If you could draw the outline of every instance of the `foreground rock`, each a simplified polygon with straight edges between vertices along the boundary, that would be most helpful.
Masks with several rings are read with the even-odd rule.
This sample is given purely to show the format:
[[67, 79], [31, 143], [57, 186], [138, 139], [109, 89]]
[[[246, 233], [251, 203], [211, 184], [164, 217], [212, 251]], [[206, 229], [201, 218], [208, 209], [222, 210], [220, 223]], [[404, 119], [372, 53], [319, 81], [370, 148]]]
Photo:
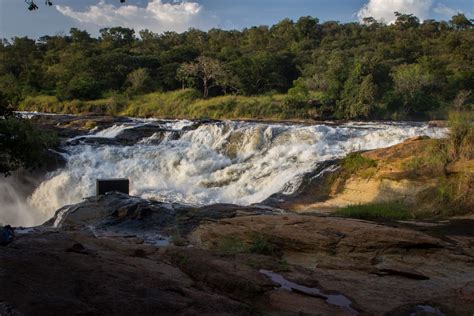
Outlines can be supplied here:
[[[473, 219], [455, 220], [457, 226], [437, 224], [422, 231], [411, 224], [395, 227], [364, 221], [332, 217], [286, 214], [268, 208], [215, 205], [202, 208], [152, 202], [116, 193], [89, 199], [82, 203], [59, 210], [54, 219], [42, 227], [26, 230], [17, 230], [17, 240], [0, 250], [0, 314], [13, 315], [28, 314], [153, 315], [252, 315], [257, 314], [292, 315], [408, 315], [430, 311], [437, 315], [471, 315], [474, 310], [474, 237], [472, 231]], [[157, 242], [153, 234], [171, 238], [171, 244]], [[55, 221], [58, 227], [51, 227]]]
[[105, 195], [87, 198], [84, 202], [75, 205], [63, 207], [57, 211], [54, 218], [48, 221], [47, 225], [69, 229], [77, 229], [92, 228], [97, 234], [112, 233], [127, 235], [139, 235], [158, 240], [162, 237], [168, 237], [181, 238], [186, 236], [202, 222], [215, 221], [219, 219], [241, 216], [282, 213], [281, 211], [259, 206], [249, 207], [226, 204], [219, 204], [200, 207], [187, 205], [164, 203], [151, 201], [118, 193], [109, 193]]
[[394, 310], [402, 306], [413, 306], [426, 303], [440, 308], [446, 312], [467, 313], [474, 310], [474, 296], [459, 294], [469, 292], [474, 280], [474, 261], [472, 245], [462, 244], [454, 240], [446, 241], [415, 230], [396, 228], [364, 221], [339, 218], [290, 215], [292, 216], [255, 216], [221, 220], [217, 223], [203, 224], [191, 234], [191, 241], [197, 246], [208, 249], [218, 249], [231, 239], [251, 249], [263, 242], [290, 265], [307, 269], [303, 276], [295, 277], [292, 272], [284, 273], [288, 278], [302, 282], [316, 279], [322, 288], [341, 293], [352, 299], [362, 310], [371, 314], [380, 314]]
[[11, 246], [2, 248], [0, 252], [0, 301], [5, 305], [3, 312], [0, 306], [0, 315], [175, 315], [185, 314], [204, 315], [218, 314], [227, 315], [248, 314], [248, 307], [243, 304], [205, 288], [201, 288], [187, 275], [166, 261], [157, 248], [141, 244], [136, 240], [116, 240], [112, 238], [95, 238], [92, 233], [80, 232], [63, 232], [41, 230], [18, 238]]

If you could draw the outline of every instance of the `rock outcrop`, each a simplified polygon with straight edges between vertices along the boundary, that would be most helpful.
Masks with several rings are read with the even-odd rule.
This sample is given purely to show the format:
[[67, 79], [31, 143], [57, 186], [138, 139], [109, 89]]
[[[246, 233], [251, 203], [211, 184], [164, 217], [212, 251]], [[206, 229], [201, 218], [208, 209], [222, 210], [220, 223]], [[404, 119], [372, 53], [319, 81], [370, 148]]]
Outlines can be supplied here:
[[[243, 249], [255, 250], [262, 240], [270, 245], [279, 258], [293, 267], [304, 268], [296, 276], [293, 269], [281, 274], [298, 283], [303, 283], [317, 280], [318, 284], [327, 291], [341, 293], [353, 300], [355, 306], [359, 306], [365, 312], [378, 315], [394, 310], [402, 306], [414, 306], [428, 303], [443, 310], [458, 313], [474, 311], [474, 301], [467, 295], [461, 296], [457, 295], [474, 280], [474, 258], [472, 254], [472, 245], [461, 244], [444, 234], [443, 239], [412, 229], [393, 227], [371, 222], [340, 218], [292, 215], [280, 216], [254, 216], [228, 219], [202, 225], [190, 235], [191, 242], [198, 247], [216, 251], [222, 248], [224, 242], [230, 240], [239, 241], [245, 245]], [[466, 305], [456, 305], [462, 302]]]
[[53, 218], [45, 224], [66, 229], [81, 229], [87, 227], [93, 227], [96, 232], [113, 232], [127, 235], [144, 235], [155, 234], [156, 236], [177, 237], [186, 236], [201, 223], [209, 221], [215, 221], [220, 219], [241, 216], [282, 213], [282, 211], [266, 207], [252, 206], [247, 207], [228, 204], [218, 204], [200, 207], [194, 206], [151, 201], [114, 192], [104, 195], [87, 198], [84, 202], [70, 206], [66, 206], [58, 210]]
[[[348, 172], [341, 167], [333, 171], [324, 173], [319, 177], [313, 177], [310, 173], [307, 177], [307, 182], [294, 195], [278, 200], [278, 196], [267, 200], [274, 206], [298, 212], [323, 212], [350, 205], [375, 203], [398, 202], [409, 205], [415, 206], [417, 211], [431, 211], [444, 213], [439, 208], [444, 206], [462, 208], [464, 213], [474, 212], [474, 161], [470, 160], [456, 161], [446, 165], [442, 161], [442, 157], [437, 157], [440, 153], [435, 150], [440, 141], [422, 137], [416, 137], [394, 146], [359, 153], [362, 158], [373, 162], [373, 166], [363, 167], [359, 170]], [[458, 203], [444, 203], [447, 198], [455, 199], [462, 195], [462, 201]], [[459, 185], [454, 191], [446, 187]]]
[[[244, 315], [265, 314], [288, 315], [407, 315], [430, 311], [440, 314], [471, 315], [474, 310], [474, 236], [471, 229], [473, 220], [465, 219], [425, 226], [400, 223], [396, 226], [338, 217], [289, 214], [271, 208], [218, 205], [199, 207], [153, 202], [116, 193], [87, 199], [82, 203], [58, 210], [55, 218], [43, 226], [31, 229], [17, 229], [15, 241], [0, 249], [0, 313], [8, 315], [51, 314], [80, 314], [103, 315], [107, 314], [188, 315]], [[159, 242], [160, 236], [168, 242]]]

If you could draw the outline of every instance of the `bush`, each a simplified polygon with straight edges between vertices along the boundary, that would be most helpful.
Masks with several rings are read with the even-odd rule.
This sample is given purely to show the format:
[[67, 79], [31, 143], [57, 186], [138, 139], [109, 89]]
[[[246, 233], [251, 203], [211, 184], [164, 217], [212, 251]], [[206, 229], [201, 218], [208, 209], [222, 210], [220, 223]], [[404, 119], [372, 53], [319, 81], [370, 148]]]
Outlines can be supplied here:
[[474, 111], [457, 111], [449, 113], [449, 125], [450, 129], [449, 138], [449, 158], [453, 161], [461, 159], [469, 160], [474, 159]]

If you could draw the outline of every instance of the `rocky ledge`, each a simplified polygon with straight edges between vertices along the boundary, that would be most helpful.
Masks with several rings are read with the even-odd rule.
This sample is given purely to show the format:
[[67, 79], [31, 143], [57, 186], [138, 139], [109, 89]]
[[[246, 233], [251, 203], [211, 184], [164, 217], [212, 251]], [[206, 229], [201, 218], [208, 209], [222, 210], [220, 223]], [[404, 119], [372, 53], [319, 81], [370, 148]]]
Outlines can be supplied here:
[[293, 214], [266, 207], [243, 207], [228, 205], [198, 207], [152, 202], [119, 194], [110, 194], [59, 210], [54, 219], [40, 227], [17, 230], [15, 241], [0, 250], [0, 315], [80, 315], [126, 315], [263, 315], [471, 315], [474, 310], [474, 235], [471, 229], [473, 220], [453, 220], [424, 226], [400, 223], [385, 224], [337, 217]]
[[327, 161], [323, 163], [314, 171], [306, 175], [303, 183], [298, 191], [291, 195], [276, 194], [263, 203], [269, 205], [301, 213], [326, 211], [331, 212], [338, 208], [360, 204], [400, 202], [410, 207], [415, 215], [432, 216], [441, 215], [450, 216], [462, 213], [469, 214], [474, 212], [474, 159], [461, 159], [445, 164], [441, 149], [442, 141], [425, 137], [415, 137], [397, 145], [389, 147], [351, 154], [341, 161]]

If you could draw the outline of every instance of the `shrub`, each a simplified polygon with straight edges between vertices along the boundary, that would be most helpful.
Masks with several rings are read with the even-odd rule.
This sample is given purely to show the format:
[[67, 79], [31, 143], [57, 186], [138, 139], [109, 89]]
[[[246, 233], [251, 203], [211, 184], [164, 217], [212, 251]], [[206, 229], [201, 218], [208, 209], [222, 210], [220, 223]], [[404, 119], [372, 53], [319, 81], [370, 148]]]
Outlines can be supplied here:
[[454, 161], [460, 159], [470, 160], [474, 158], [474, 111], [457, 111], [449, 113], [449, 125], [450, 129], [449, 138], [449, 149], [448, 153], [451, 160]]

